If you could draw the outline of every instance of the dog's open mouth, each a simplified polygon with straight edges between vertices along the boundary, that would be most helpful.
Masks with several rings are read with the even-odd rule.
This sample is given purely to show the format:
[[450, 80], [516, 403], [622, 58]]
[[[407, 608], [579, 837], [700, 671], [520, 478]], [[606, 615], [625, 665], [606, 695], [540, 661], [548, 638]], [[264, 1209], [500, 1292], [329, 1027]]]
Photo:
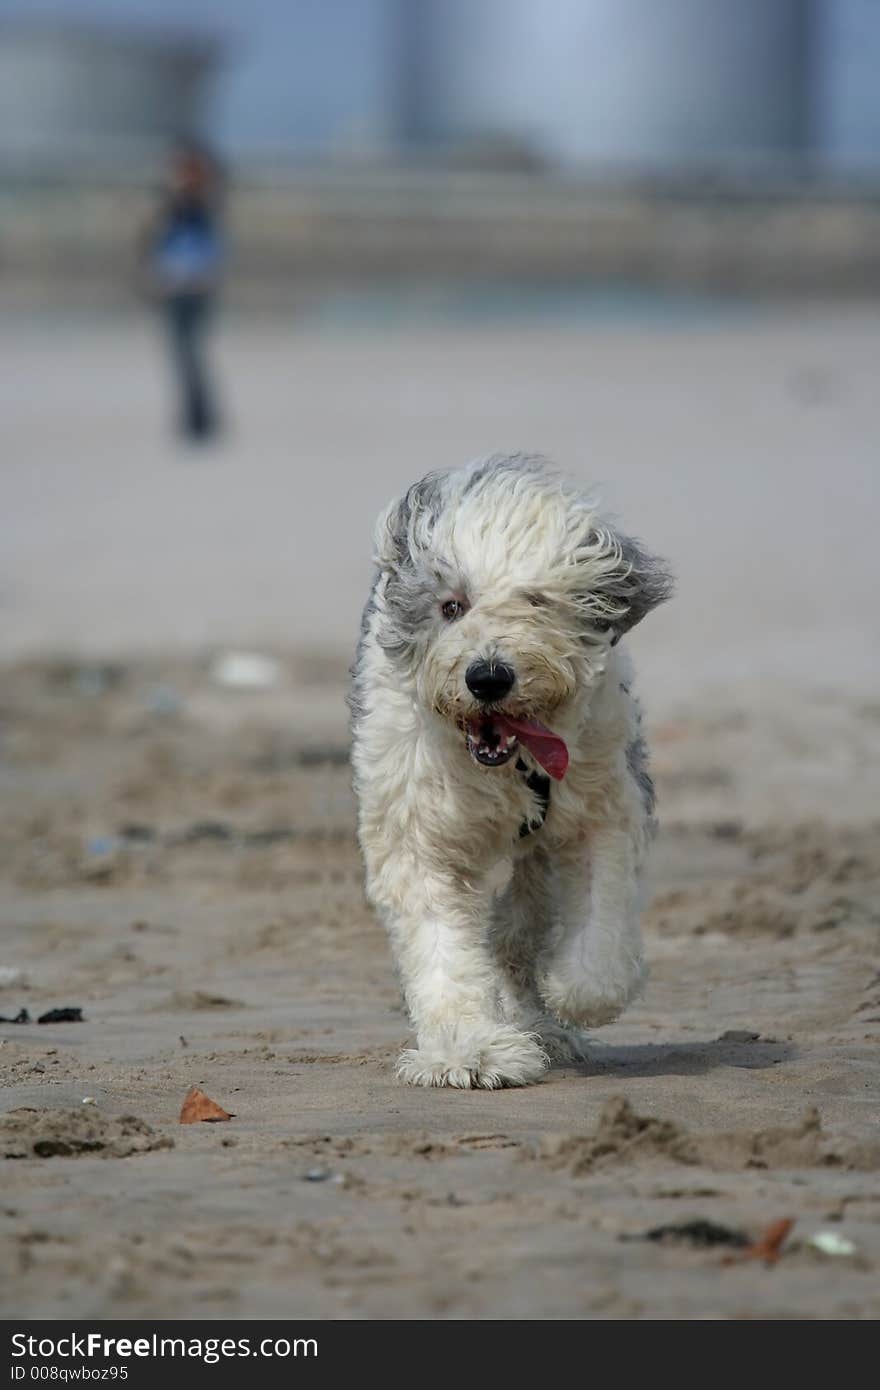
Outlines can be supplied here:
[[517, 718], [499, 714], [485, 714], [467, 721], [466, 730], [468, 751], [474, 760], [486, 766], [495, 767], [508, 763], [520, 744], [529, 751], [546, 773], [560, 781], [567, 770], [569, 758], [567, 746], [561, 737], [536, 720]]
[[467, 738], [468, 750], [474, 759], [484, 765], [492, 767], [501, 765], [509, 761], [518, 748], [518, 736], [506, 726], [506, 721], [494, 716], [486, 716], [467, 721]]

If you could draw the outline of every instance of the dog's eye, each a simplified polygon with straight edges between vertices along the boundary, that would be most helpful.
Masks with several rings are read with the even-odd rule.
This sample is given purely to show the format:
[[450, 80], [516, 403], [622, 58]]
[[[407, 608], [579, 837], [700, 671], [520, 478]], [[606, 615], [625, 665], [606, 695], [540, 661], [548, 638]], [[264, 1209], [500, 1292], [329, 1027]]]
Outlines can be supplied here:
[[467, 610], [467, 605], [462, 599], [450, 599], [441, 604], [441, 614], [446, 621], [451, 622], [462, 616]]
[[621, 634], [616, 629], [614, 624], [611, 620], [597, 619], [593, 623], [593, 630], [610, 637], [610, 645], [614, 647], [620, 639]]

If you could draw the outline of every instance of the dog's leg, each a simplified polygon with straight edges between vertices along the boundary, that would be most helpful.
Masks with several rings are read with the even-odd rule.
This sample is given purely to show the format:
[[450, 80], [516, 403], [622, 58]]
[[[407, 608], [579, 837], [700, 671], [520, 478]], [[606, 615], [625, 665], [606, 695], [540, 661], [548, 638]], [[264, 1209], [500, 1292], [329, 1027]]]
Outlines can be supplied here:
[[[451, 875], [444, 876], [426, 869], [402, 855], [396, 863], [384, 862], [382, 880], [396, 882], [393, 903], [386, 898], [384, 913], [411, 1018], [417, 1032], [417, 1047], [403, 1052], [397, 1065], [400, 1078], [414, 1085], [493, 1088], [524, 1085], [538, 1080], [546, 1069], [548, 1059], [535, 1038], [503, 1018], [499, 972], [488, 943], [489, 894]], [[381, 889], [374, 883], [371, 896], [383, 907]]]
[[540, 995], [537, 980], [538, 964], [557, 917], [558, 889], [554, 859], [543, 846], [535, 846], [528, 854], [515, 859], [510, 883], [495, 902], [490, 940], [503, 977], [503, 1008], [506, 1016], [519, 1027], [535, 1034], [553, 1064], [570, 1064], [586, 1060], [587, 1037], [578, 1030], [566, 1027], [549, 1013]]
[[642, 835], [640, 830], [605, 824], [592, 826], [587, 844], [562, 851], [558, 859], [559, 891], [559, 921], [541, 971], [540, 991], [548, 1006], [564, 1021], [583, 1026], [595, 1026], [613, 1021], [639, 992], [645, 978], [638, 918], [640, 908], [638, 874]]

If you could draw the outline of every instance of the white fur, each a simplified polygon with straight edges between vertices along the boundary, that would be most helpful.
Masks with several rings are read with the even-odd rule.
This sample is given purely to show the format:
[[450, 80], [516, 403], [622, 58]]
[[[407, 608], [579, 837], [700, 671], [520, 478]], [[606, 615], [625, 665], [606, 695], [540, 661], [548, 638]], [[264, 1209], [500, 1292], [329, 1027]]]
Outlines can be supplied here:
[[[418, 1044], [401, 1055], [397, 1072], [413, 1085], [493, 1088], [535, 1082], [551, 1062], [584, 1057], [582, 1028], [614, 1019], [641, 987], [644, 977], [638, 921], [638, 880], [652, 826], [650, 784], [626, 755], [639, 743], [639, 714], [627, 656], [613, 640], [669, 592], [664, 569], [598, 517], [593, 502], [533, 458], [498, 458], [425, 480], [384, 513], [376, 532], [377, 581], [365, 615], [353, 697], [353, 759], [368, 896], [385, 921]], [[566, 740], [571, 760], [565, 780], [554, 782], [543, 827], [520, 839], [520, 825], [536, 812], [536, 799], [513, 762], [488, 768], [470, 758], [461, 722], [480, 711], [463, 678], [470, 661], [495, 657], [511, 663], [517, 684], [497, 709], [540, 720]], [[445, 622], [440, 607], [451, 597], [464, 598], [470, 608], [454, 622]], [[510, 863], [508, 886], [497, 892], [498, 864]]]

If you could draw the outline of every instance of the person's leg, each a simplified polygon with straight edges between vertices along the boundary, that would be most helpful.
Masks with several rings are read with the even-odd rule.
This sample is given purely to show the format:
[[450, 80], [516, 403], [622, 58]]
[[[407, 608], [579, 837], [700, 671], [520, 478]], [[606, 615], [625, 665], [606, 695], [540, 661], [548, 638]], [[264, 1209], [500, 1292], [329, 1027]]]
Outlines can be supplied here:
[[205, 335], [211, 307], [210, 301], [206, 295], [191, 297], [189, 312], [190, 318], [188, 337], [188, 387], [190, 407], [189, 414], [191, 433], [203, 437], [215, 433], [217, 423], [215, 408], [205, 365]]
[[189, 294], [171, 296], [166, 304], [181, 399], [181, 426], [184, 433], [193, 438], [204, 437], [213, 431], [215, 422], [213, 410], [203, 365], [203, 336], [207, 307], [206, 297]]

